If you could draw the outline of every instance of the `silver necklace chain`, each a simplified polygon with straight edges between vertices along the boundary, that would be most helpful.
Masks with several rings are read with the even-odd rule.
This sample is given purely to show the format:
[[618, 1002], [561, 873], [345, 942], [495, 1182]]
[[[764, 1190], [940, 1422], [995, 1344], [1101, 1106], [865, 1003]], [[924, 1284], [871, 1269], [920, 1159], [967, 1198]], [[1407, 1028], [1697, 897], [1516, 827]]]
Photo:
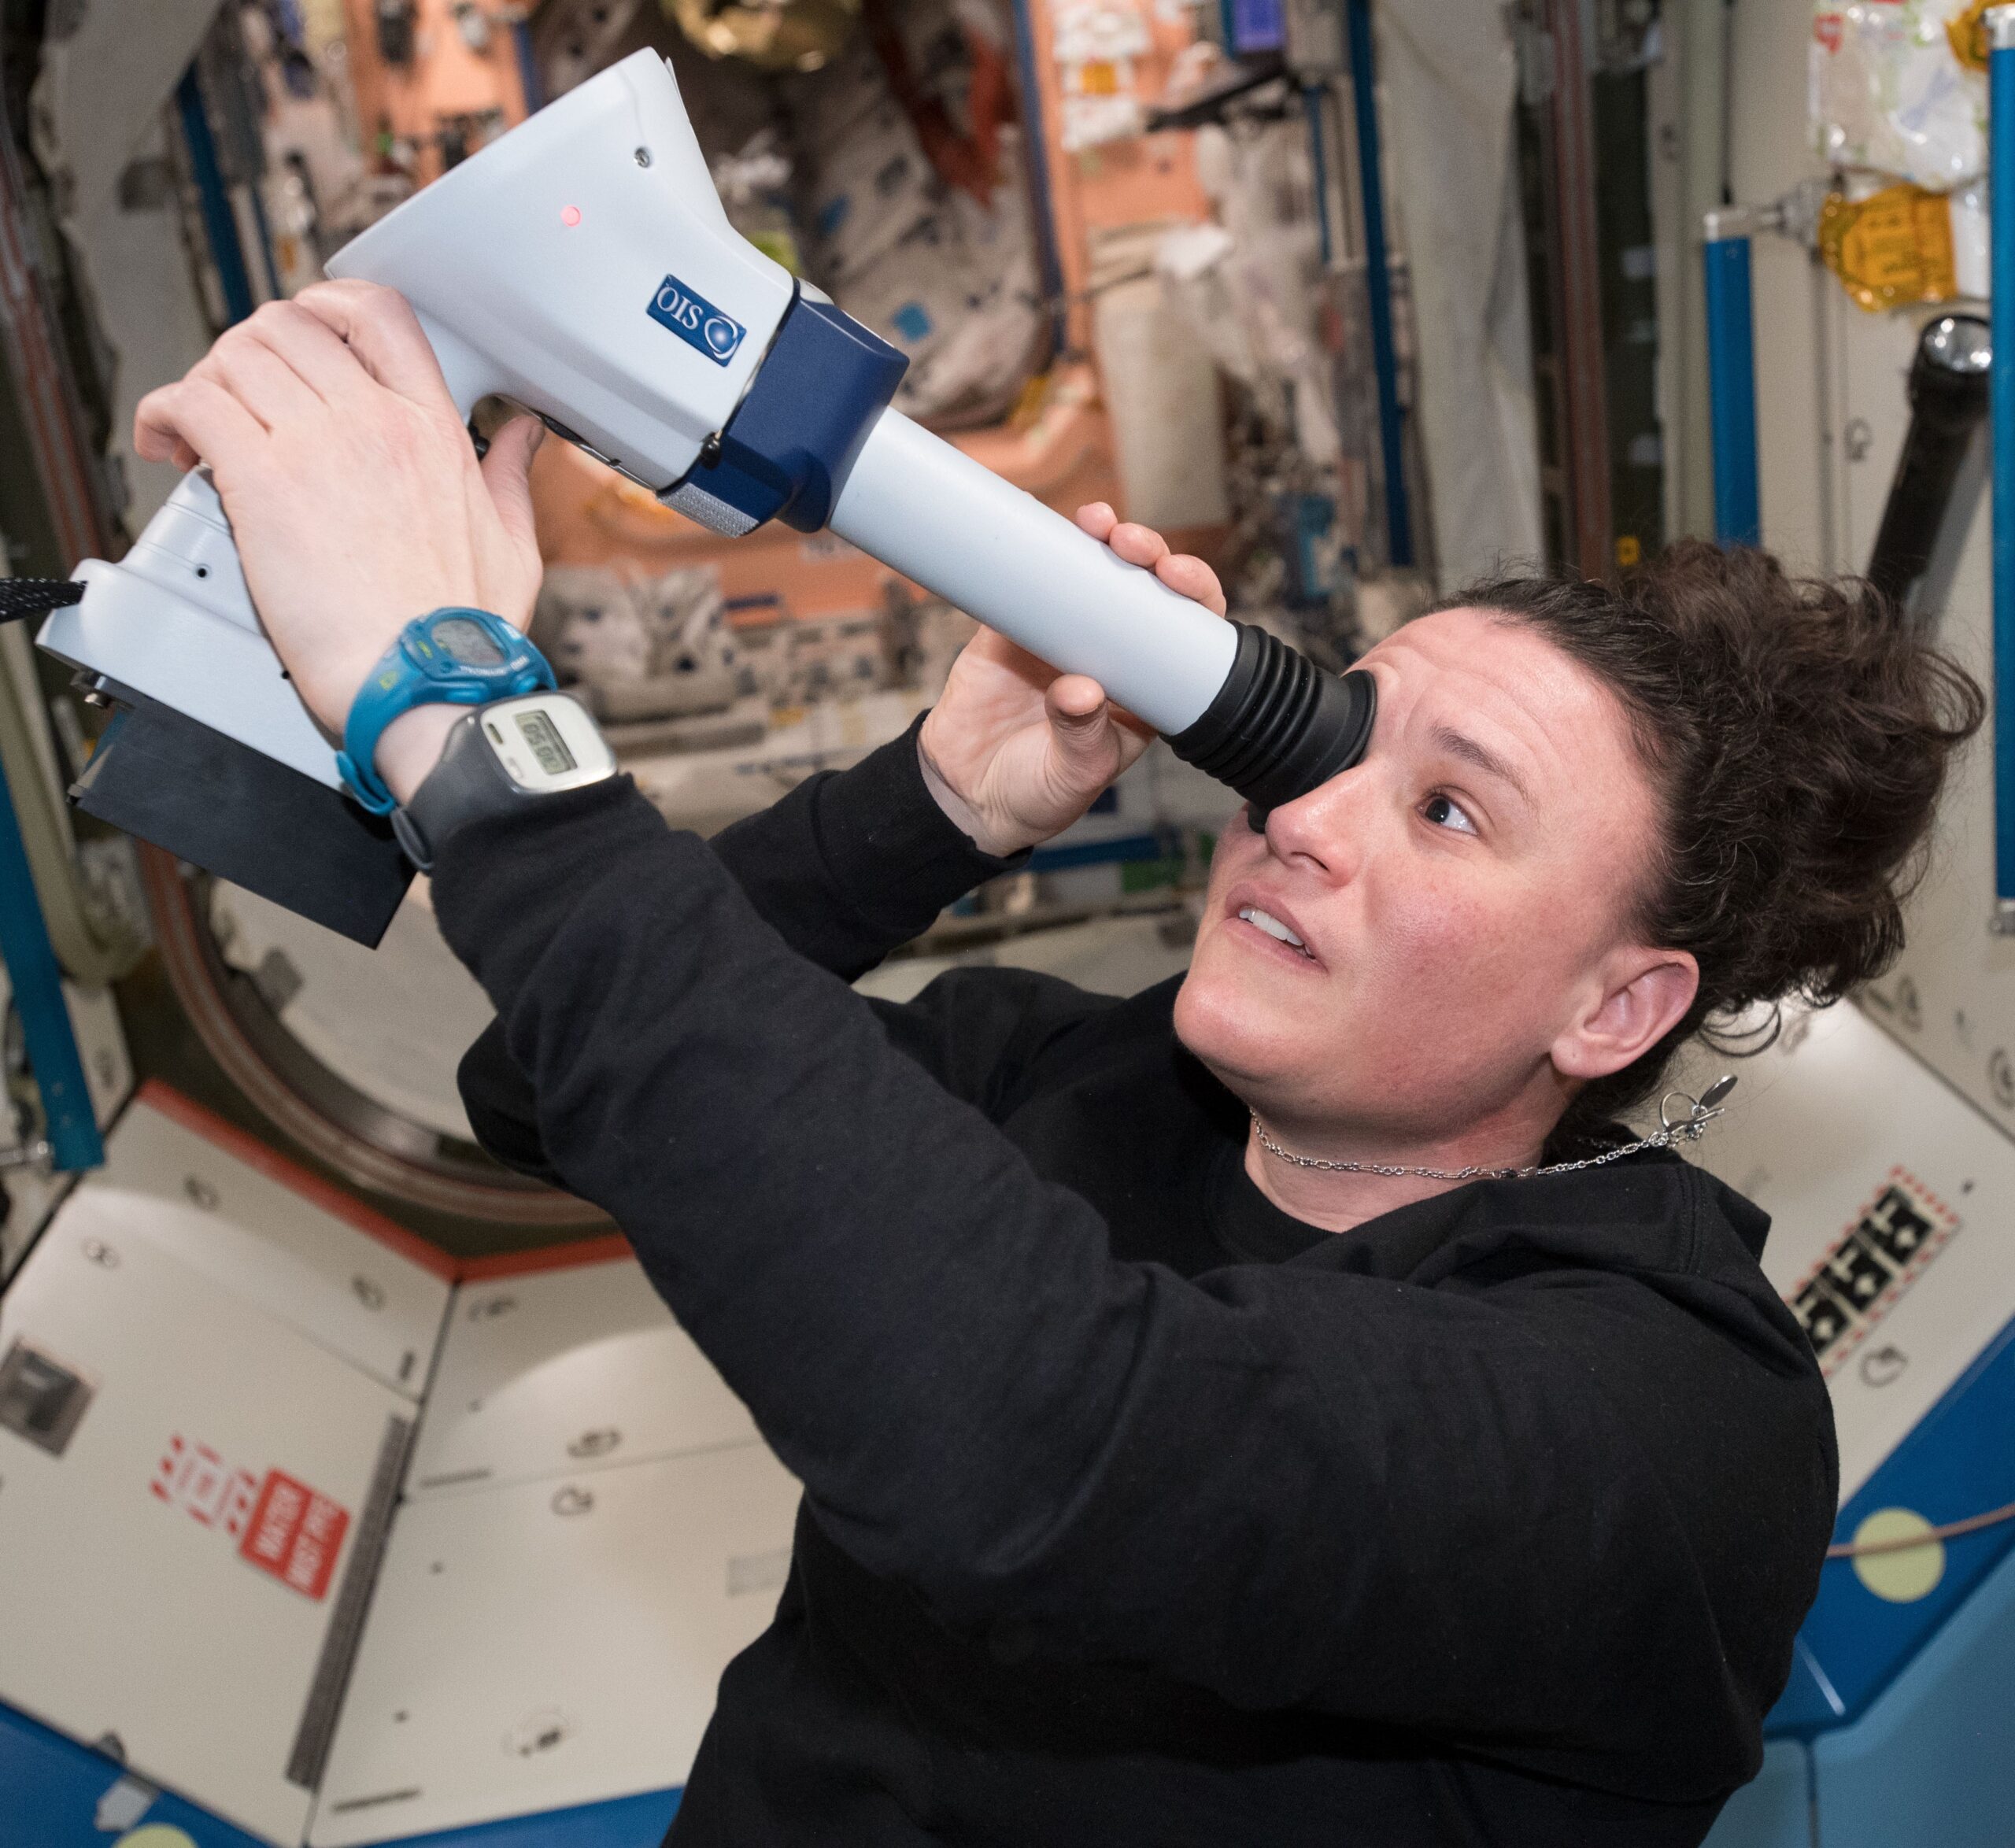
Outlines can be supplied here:
[[[1268, 1155], [1300, 1168], [1325, 1171], [1367, 1173], [1388, 1177], [1418, 1177], [1457, 1182], [1479, 1179], [1510, 1180], [1599, 1167], [1636, 1153], [1697, 1140], [1709, 1123], [1723, 1114], [1722, 1104], [1736, 1081], [1733, 1075], [1725, 1075], [1710, 1085], [1699, 1099], [1678, 1090], [1667, 1092], [1661, 1103], [1659, 1131], [1584, 1159], [1514, 1167], [1468, 1166], [1453, 1170], [1396, 1164], [1336, 1160], [1303, 1155], [1287, 1149], [1274, 1139], [1255, 1111], [1251, 1114], [1254, 1130], [1260, 1146]], [[1684, 1107], [1684, 1114], [1674, 1114], [1675, 1100]]]

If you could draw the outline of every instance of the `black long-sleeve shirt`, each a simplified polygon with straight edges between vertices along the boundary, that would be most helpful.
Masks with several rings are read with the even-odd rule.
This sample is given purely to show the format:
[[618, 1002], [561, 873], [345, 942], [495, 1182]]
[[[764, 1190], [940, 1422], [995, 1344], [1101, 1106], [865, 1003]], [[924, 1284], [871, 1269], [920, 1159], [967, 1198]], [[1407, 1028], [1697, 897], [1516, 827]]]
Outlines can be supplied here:
[[544, 800], [523, 818], [470, 825], [442, 847], [434, 887], [440, 924], [500, 1012], [462, 1070], [471, 1118], [486, 1146], [606, 1208], [667, 1302], [805, 1487], [793, 1572], [771, 1629], [729, 1668], [671, 1839], [678, 1844], [1694, 1844], [1759, 1760], [1759, 1720], [1781, 1688], [1832, 1525], [1836, 1469], [1827, 1394], [1801, 1331], [1758, 1269], [1765, 1215], [1687, 1162], [1655, 1154], [1580, 1173], [1470, 1185], [1333, 1235], [1275, 1209], [1244, 1173], [1244, 1113], [1174, 1039], [1171, 983], [1122, 1002], [1007, 970], [955, 970], [907, 1007], [867, 1003], [844, 985], [992, 869], [935, 809], [906, 739], [707, 843], [670, 830], [625, 781]]

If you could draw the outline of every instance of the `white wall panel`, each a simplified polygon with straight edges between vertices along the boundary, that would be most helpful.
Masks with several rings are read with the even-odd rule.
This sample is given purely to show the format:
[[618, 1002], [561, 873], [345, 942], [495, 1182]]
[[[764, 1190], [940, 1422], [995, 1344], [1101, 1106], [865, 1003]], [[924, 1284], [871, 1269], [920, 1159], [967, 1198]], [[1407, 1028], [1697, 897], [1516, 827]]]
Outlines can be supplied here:
[[[1935, 1229], [1908, 1262], [1848, 1248], [1839, 1269], [1845, 1295], [1821, 1285], [1854, 1312], [1835, 1344], [1825, 1351], [1841, 1448], [1841, 1500], [1850, 1495], [2015, 1312], [2015, 1144], [1850, 1004], [1795, 1019], [1777, 1048], [1752, 1060], [1726, 1061], [1690, 1054], [1684, 1083], [1695, 1090], [1721, 1070], [1740, 1076], [1726, 1112], [1691, 1151], [1693, 1158], [1772, 1214], [1763, 1267], [1788, 1299], [1837, 1251], [1886, 1188], [1899, 1183]], [[1895, 1274], [1862, 1307], [1850, 1302], [1852, 1291], [1879, 1284], [1884, 1268]]]
[[[392, 1487], [386, 1455], [412, 1412], [406, 1400], [135, 1230], [77, 1207], [76, 1196], [57, 1216], [0, 1304], [0, 1698], [87, 1743], [115, 1734], [134, 1770], [275, 1841], [299, 1841], [309, 1811], [303, 1720], [316, 1695], [327, 1707], [338, 1691], [321, 1666], [377, 1477]], [[78, 1383], [58, 1392], [46, 1389], [51, 1377]]]
[[158, 1085], [150, 1085], [128, 1111], [107, 1141], [107, 1164], [83, 1181], [67, 1208], [76, 1223], [105, 1237], [141, 1236], [300, 1330], [327, 1349], [416, 1401], [423, 1389], [450, 1292], [446, 1258], [429, 1270], [416, 1240], [403, 1251], [386, 1241], [407, 1235], [389, 1225], [376, 1234], [362, 1229], [376, 1216], [292, 1169], [277, 1155], [207, 1122], [206, 1114]]
[[767, 1626], [786, 1572], [798, 1487], [763, 1447], [750, 1442], [726, 1450], [409, 1503], [401, 1512], [381, 1576], [309, 1838], [316, 1848], [338, 1848], [681, 1784], [687, 1776], [727, 1662]]
[[457, 1292], [408, 1481], [416, 1498], [577, 1472], [755, 1440], [756, 1430], [749, 1414], [666, 1308], [633, 1258], [623, 1258], [466, 1284]]
[[[1822, 442], [1826, 410], [1821, 390], [1816, 322], [1824, 297], [1815, 284], [1813, 261], [1806, 250], [1786, 239], [1765, 234], [1754, 239], [1752, 261], [1762, 513], [1764, 541], [1802, 570], [1827, 564]], [[1806, 125], [1806, 52], [1812, 31], [1810, 10], [1794, 4], [1732, 6], [1728, 12], [1731, 180], [1736, 201], [1758, 204], [1774, 200], [1804, 179], [1825, 171], [1811, 149]], [[1698, 226], [1691, 227], [1688, 261], [1699, 263]]]

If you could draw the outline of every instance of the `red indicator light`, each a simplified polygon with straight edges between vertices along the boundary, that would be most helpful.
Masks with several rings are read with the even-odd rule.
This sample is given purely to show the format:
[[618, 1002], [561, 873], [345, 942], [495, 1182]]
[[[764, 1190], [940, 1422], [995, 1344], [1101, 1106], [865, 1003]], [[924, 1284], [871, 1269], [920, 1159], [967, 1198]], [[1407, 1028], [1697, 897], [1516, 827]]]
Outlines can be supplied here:
[[563, 208], [560, 216], [563, 224], [570, 228], [579, 224], [582, 216], [578, 205], [568, 205]]

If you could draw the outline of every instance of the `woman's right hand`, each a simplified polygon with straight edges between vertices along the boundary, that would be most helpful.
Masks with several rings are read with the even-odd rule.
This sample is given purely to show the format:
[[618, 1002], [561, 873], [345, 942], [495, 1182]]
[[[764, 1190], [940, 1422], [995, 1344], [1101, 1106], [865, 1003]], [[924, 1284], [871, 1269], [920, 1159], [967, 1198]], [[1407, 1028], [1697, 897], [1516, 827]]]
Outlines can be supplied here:
[[[982, 626], [955, 660], [945, 692], [921, 728], [919, 748], [925, 781], [942, 809], [982, 851], [1004, 858], [1049, 838], [1079, 819], [1102, 791], [1138, 757], [1155, 734], [1141, 721], [1109, 702], [1099, 683], [1083, 675], [1061, 674], [997, 633]], [[1160, 534], [1138, 524], [1119, 522], [1110, 505], [1096, 502], [1078, 509], [1077, 524], [1130, 564], [1153, 569], [1163, 584], [1223, 616], [1226, 600], [1215, 571], [1199, 558], [1173, 553]]]

